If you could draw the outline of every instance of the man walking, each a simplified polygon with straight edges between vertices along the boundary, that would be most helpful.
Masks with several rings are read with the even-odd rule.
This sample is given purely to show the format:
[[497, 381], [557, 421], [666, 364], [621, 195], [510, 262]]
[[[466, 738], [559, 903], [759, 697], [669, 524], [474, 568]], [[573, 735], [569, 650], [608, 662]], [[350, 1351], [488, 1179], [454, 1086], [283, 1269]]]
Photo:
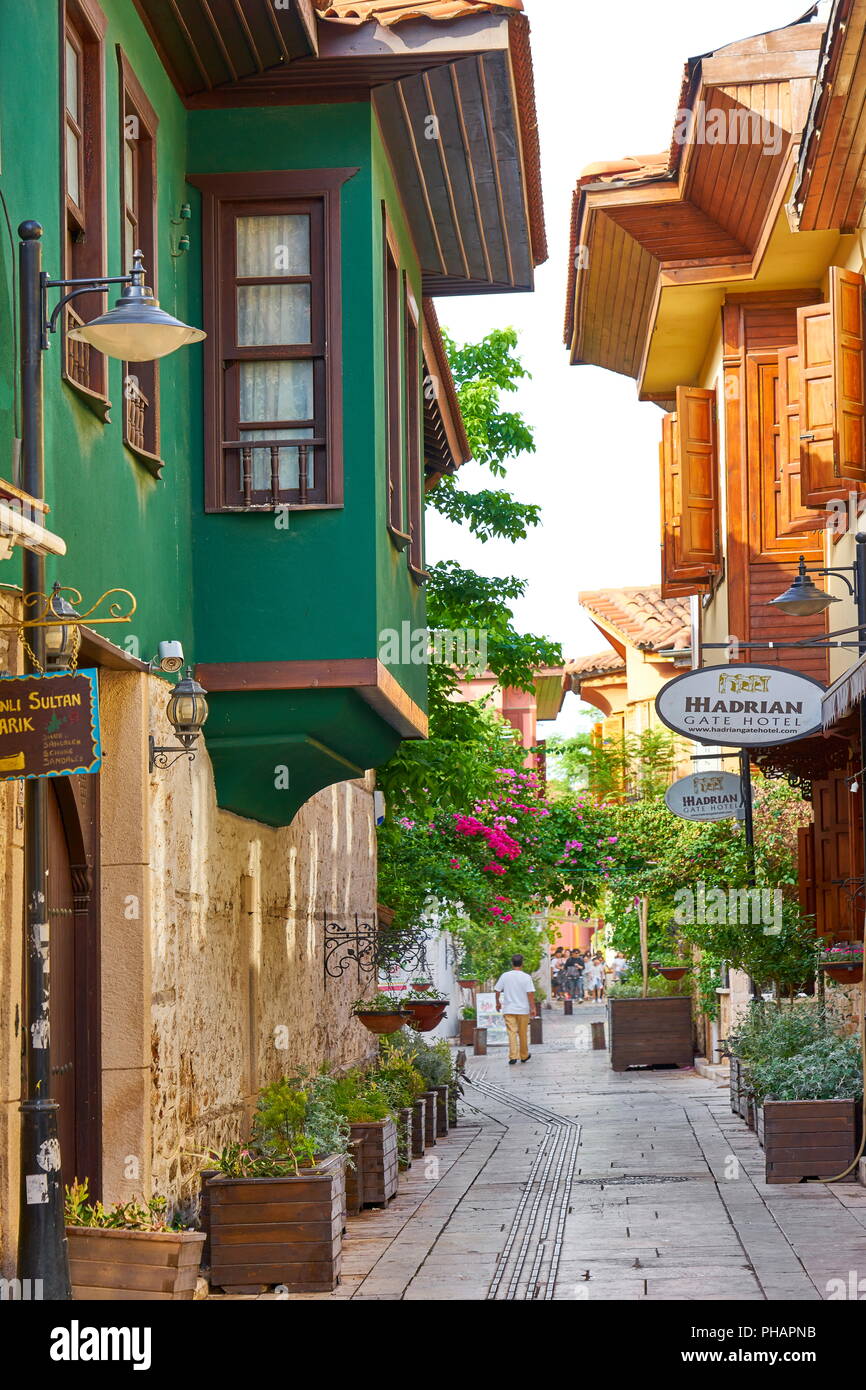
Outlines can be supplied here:
[[524, 957], [516, 953], [511, 959], [512, 969], [502, 974], [495, 984], [496, 1010], [503, 1013], [509, 1040], [509, 1065], [528, 1061], [530, 1056], [528, 1049], [528, 1026], [530, 1017], [535, 1014], [535, 986], [531, 976], [522, 969]]

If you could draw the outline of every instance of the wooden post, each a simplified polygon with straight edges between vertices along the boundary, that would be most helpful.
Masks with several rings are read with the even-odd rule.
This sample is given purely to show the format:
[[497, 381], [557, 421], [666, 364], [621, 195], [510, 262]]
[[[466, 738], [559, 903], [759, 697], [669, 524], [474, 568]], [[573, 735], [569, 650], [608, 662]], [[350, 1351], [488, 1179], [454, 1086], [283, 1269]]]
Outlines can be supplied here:
[[479, 1056], [487, 1055], [487, 1028], [476, 1028], [474, 1040], [474, 1055]]
[[592, 1046], [593, 1050], [605, 1050], [606, 1046], [604, 1021], [600, 1020], [591, 1022], [592, 1042]]
[[640, 918], [640, 944], [642, 971], [642, 997], [647, 999], [648, 993], [648, 942], [647, 938], [648, 916], [648, 900], [647, 896], [641, 896], [639, 912]]
[[564, 1016], [573, 1016], [573, 1002], [570, 998], [564, 999], [563, 1006]]

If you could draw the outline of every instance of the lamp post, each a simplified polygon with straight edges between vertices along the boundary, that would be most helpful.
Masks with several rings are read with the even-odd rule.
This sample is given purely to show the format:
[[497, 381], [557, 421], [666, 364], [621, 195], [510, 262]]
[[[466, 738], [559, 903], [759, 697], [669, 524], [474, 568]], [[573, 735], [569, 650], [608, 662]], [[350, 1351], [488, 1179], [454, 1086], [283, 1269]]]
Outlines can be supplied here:
[[[24, 936], [23, 1061], [20, 1139], [20, 1205], [17, 1277], [40, 1282], [44, 1300], [71, 1299], [58, 1128], [58, 1104], [51, 1097], [50, 1028], [50, 937], [47, 906], [47, 790], [44, 778], [34, 777], [24, 780]], [[38, 500], [44, 496], [44, 396], [42, 354], [49, 346], [64, 304], [82, 293], [105, 292], [111, 284], [124, 286], [113, 310], [71, 331], [68, 336], [81, 339], [107, 355], [131, 361], [152, 360], [205, 336], [202, 331], [184, 324], [162, 311], [146, 282], [140, 251], [128, 275], [94, 280], [51, 280], [41, 267], [41, 224], [31, 220], [19, 225], [20, 355], [22, 428], [21, 477], [23, 489]], [[45, 588], [45, 557], [25, 549], [23, 561], [23, 592], [41, 594]], [[25, 672], [41, 673], [46, 667], [46, 627], [34, 626], [25, 656]], [[62, 654], [65, 644], [64, 609], [54, 596], [51, 611], [58, 614], [60, 631], [49, 644]], [[49, 290], [64, 292], [50, 316], [47, 309]]]

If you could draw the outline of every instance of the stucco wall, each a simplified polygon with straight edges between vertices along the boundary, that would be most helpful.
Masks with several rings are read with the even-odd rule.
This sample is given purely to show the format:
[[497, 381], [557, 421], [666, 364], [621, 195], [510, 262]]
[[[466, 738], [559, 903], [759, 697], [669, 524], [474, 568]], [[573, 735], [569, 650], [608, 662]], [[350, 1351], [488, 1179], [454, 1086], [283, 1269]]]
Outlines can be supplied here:
[[[325, 983], [322, 958], [324, 914], [353, 922], [356, 911], [369, 921], [376, 904], [376, 857], [372, 778], [333, 785], [310, 800], [287, 829], [271, 829], [217, 809], [207, 750], [144, 778], [145, 799], [141, 854], [136, 849], [140, 749], [147, 745], [141, 715], [161, 743], [173, 742], [163, 715], [169, 687], [153, 677], [105, 675], [106, 746], [110, 740], [117, 754], [103, 774], [103, 844], [108, 855], [121, 822], [129, 869], [118, 862], [103, 876], [103, 952], [112, 936], [125, 942], [122, 960], [115, 962], [128, 980], [125, 991], [105, 974], [103, 997], [105, 1195], [112, 1199], [149, 1187], [178, 1198], [195, 1195], [203, 1152], [244, 1135], [257, 1088], [294, 1066], [345, 1066], [370, 1054], [370, 1035], [348, 1016], [351, 1004], [361, 991], [355, 971]], [[110, 1072], [118, 1041], [128, 1056], [122, 1085]], [[141, 902], [140, 920], [129, 919]]]

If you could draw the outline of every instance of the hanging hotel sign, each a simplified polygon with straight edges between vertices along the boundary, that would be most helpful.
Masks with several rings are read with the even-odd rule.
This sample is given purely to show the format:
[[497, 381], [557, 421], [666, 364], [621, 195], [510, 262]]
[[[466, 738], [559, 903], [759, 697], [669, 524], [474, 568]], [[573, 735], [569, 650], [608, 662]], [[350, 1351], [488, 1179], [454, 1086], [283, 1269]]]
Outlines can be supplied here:
[[719, 771], [692, 774], [673, 783], [665, 792], [665, 803], [671, 812], [681, 818], [692, 821], [705, 822], [737, 817], [742, 809], [742, 789], [740, 777], [731, 773]]
[[0, 679], [0, 781], [97, 772], [101, 762], [97, 670], [91, 669]]
[[784, 668], [764, 665], [738, 664], [724, 667], [708, 667], [686, 673], [667, 683], [656, 696], [656, 710], [661, 720], [673, 731], [705, 744], [744, 747], [772, 746], [798, 739], [821, 729], [823, 685], [812, 678]]

